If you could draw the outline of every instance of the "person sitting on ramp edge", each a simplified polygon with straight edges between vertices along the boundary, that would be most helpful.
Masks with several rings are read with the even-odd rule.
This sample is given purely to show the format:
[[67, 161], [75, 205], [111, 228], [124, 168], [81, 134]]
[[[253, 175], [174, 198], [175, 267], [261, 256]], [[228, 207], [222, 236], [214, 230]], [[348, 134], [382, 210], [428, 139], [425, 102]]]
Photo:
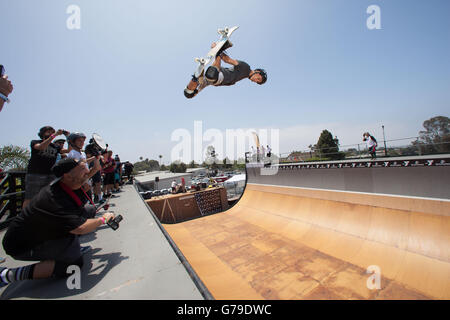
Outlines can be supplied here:
[[[190, 99], [197, 95], [202, 89], [209, 85], [220, 86], [230, 86], [243, 79], [247, 78], [251, 81], [263, 85], [267, 80], [267, 72], [263, 69], [259, 69], [251, 70], [251, 68], [245, 61], [235, 60], [229, 57], [224, 50], [232, 46], [230, 41], [217, 55], [214, 62], [206, 71], [204, 75], [197, 79], [194, 75], [184, 91], [185, 97]], [[220, 66], [222, 61], [233, 66], [230, 68], [226, 68]], [[216, 43], [213, 43], [211, 47], [215, 47]]]

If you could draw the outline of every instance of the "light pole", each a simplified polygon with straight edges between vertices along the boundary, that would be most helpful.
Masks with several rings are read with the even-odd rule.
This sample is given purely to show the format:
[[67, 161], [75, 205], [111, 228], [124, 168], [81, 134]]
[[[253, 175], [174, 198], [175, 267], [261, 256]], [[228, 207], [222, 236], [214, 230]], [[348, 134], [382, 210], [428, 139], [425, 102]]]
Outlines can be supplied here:
[[385, 157], [387, 157], [387, 156], [386, 141], [384, 127], [384, 125], [382, 125], [383, 134], [384, 144], [385, 153]]

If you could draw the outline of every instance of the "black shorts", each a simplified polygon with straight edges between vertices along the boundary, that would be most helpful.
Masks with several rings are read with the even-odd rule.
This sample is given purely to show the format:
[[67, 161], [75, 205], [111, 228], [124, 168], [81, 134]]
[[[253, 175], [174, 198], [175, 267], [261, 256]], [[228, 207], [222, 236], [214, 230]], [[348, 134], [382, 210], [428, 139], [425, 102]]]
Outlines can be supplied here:
[[92, 176], [92, 180], [93, 184], [100, 183], [101, 181], [101, 175], [99, 170], [97, 173], [96, 173]]
[[114, 172], [110, 172], [112, 173], [105, 173], [104, 180], [104, 185], [113, 185], [114, 183], [115, 176]]
[[70, 234], [66, 237], [54, 240], [50, 240], [38, 245], [31, 250], [25, 252], [21, 254], [12, 256], [15, 260], [28, 261], [38, 261], [53, 260], [57, 261], [70, 263], [77, 260], [81, 257], [80, 245], [79, 241], [78, 236]]

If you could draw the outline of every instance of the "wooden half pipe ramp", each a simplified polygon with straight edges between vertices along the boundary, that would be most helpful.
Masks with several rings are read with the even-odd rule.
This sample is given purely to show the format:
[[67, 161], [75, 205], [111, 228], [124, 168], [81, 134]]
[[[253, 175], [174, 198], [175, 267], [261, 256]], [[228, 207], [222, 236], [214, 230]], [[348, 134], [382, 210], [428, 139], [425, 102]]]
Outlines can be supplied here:
[[369, 195], [345, 192], [317, 191], [298, 188], [248, 184], [243, 196], [237, 205], [225, 212], [182, 223], [164, 226], [170, 235], [209, 290], [216, 299], [450, 299], [450, 201], [392, 196]]

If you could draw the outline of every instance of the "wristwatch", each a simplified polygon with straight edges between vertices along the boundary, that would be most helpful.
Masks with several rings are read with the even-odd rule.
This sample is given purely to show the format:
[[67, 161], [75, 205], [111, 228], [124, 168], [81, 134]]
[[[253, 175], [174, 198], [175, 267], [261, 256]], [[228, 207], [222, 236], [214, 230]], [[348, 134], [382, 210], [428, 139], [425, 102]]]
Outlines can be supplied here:
[[1, 93], [0, 94], [0, 98], [4, 100], [5, 102], [9, 103], [10, 101], [7, 96], [6, 96]]

